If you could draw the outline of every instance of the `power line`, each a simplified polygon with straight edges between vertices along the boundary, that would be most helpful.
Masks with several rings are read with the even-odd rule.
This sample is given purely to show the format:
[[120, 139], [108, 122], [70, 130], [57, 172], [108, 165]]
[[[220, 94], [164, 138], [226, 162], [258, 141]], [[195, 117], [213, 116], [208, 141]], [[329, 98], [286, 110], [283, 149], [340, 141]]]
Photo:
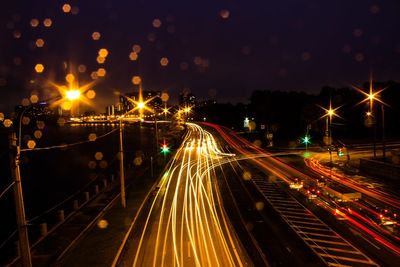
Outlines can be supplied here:
[[0, 198], [13, 186], [15, 182], [13, 182], [0, 194]]
[[111, 131], [100, 136], [96, 137], [96, 139], [92, 141], [93, 140], [87, 140], [74, 143], [59, 145], [46, 147], [34, 148], [29, 148], [21, 149], [21, 152], [28, 151], [32, 151], [47, 150], [59, 148], [65, 148], [82, 144], [92, 142], [98, 141], [97, 140], [107, 136], [119, 129], [117, 128], [112, 130]]

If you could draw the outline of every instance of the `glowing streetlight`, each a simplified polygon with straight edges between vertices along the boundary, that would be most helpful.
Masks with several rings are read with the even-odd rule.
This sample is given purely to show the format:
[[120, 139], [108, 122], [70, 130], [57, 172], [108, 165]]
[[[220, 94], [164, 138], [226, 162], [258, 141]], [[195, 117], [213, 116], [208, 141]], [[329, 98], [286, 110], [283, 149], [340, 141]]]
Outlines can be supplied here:
[[367, 93], [363, 91], [363, 89], [356, 86], [354, 86], [352, 87], [365, 96], [365, 99], [358, 103], [359, 104], [369, 101], [369, 111], [372, 112], [373, 112], [373, 105], [374, 101], [376, 101], [384, 105], [387, 105], [381, 100], [380, 96], [381, 92], [388, 88], [387, 87], [382, 89], [378, 91], [374, 91], [372, 78], [371, 80], [370, 78], [369, 88], [369, 92]]
[[328, 144], [331, 145], [332, 143], [332, 121], [333, 117], [341, 117], [335, 112], [342, 106], [340, 106], [336, 108], [332, 108], [332, 104], [330, 100], [328, 109], [321, 106], [319, 107], [322, 108], [325, 112], [325, 113], [321, 118], [327, 117], [326, 118], [326, 135], [328, 138]]
[[[386, 157], [385, 138], [385, 129], [384, 106], [387, 105], [386, 103], [381, 100], [381, 93], [389, 87], [386, 87], [378, 91], [375, 91], [373, 87], [373, 82], [371, 77], [370, 81], [369, 86], [369, 92], [367, 93], [363, 91], [363, 89], [356, 86], [352, 87], [365, 96], [365, 99], [364, 99], [357, 104], [360, 104], [369, 101], [369, 111], [367, 112], [367, 116], [369, 117], [373, 117], [374, 111], [373, 107], [374, 101], [376, 101], [381, 104], [382, 124], [382, 155], [384, 159]], [[375, 130], [374, 133], [374, 157], [376, 157], [375, 140]], [[374, 127], [376, 127], [376, 123], [375, 122]]]
[[[27, 228], [28, 224], [26, 220], [25, 209], [21, 179], [20, 167], [22, 132], [22, 121], [27, 110], [34, 106], [30, 105], [23, 110], [19, 116], [18, 131], [18, 138], [15, 132], [12, 132], [9, 137], [11, 171], [12, 180], [14, 181], [14, 193], [15, 199], [16, 219], [18, 228], [19, 242], [19, 248], [21, 257], [22, 265], [28, 267], [32, 266], [32, 260], [30, 250], [28, 232]], [[71, 101], [78, 99], [81, 95], [81, 90], [84, 92], [88, 90], [92, 83], [86, 85], [79, 89], [71, 90], [66, 90], [64, 86], [59, 86], [53, 83], [50, 83], [57, 88], [60, 94], [57, 96], [43, 102], [46, 102], [57, 99], [54, 104], [58, 103], [66, 98]], [[36, 70], [38, 73], [44, 70], [43, 64], [36, 64]], [[73, 84], [70, 81], [70, 86]], [[30, 147], [28, 142], [28, 149]]]
[[183, 119], [186, 120], [188, 116], [191, 112], [192, 110], [192, 106], [185, 105], [185, 106], [179, 109], [178, 112], [178, 116], [181, 116], [183, 114], [187, 117]]
[[67, 99], [72, 101], [75, 100], [79, 99], [81, 95], [81, 92], [79, 90], [75, 89], [71, 90], [66, 91], [66, 97]]
[[162, 113], [164, 114], [165, 118], [165, 121], [167, 119], [167, 115], [170, 113], [169, 109], [171, 108], [167, 108], [166, 105], [165, 105], [162, 111]]
[[[22, 137], [22, 121], [24, 117], [25, 112], [33, 107], [33, 104], [23, 109], [19, 116], [18, 123], [18, 138], [15, 132], [10, 133], [9, 138], [10, 155], [11, 175], [14, 182], [14, 195], [15, 201], [16, 219], [18, 228], [19, 244], [19, 248], [21, 257], [22, 265], [28, 267], [32, 266], [32, 260], [30, 251], [28, 231], [28, 224], [26, 220], [24, 199], [23, 195], [21, 178], [20, 165]], [[56, 98], [61, 98], [61, 96], [57, 96]], [[28, 141], [28, 148], [30, 148]], [[44, 101], [47, 102], [48, 100]]]
[[[72, 110], [76, 103], [81, 103], [81, 102], [87, 105], [91, 105], [91, 99], [94, 98], [95, 94], [94, 90], [92, 89], [95, 82], [88, 83], [83, 85], [80, 85], [78, 80], [76, 80], [73, 74], [69, 74], [65, 77], [68, 83], [67, 85], [63, 84], [57, 84], [53, 82], [49, 82], [49, 84], [58, 90], [60, 96], [61, 96], [58, 100], [53, 102], [51, 106], [61, 106], [65, 110], [71, 110], [71, 116], [73, 116]], [[79, 104], [75, 108], [79, 109]], [[77, 112], [79, 113], [79, 110]]]
[[322, 108], [325, 112], [325, 113], [321, 118], [327, 117], [326, 118], [326, 133], [325, 135], [327, 139], [327, 142], [325, 142], [329, 145], [330, 161], [331, 163], [332, 161], [332, 152], [331, 154], [332, 147], [331, 149], [332, 141], [332, 120], [334, 116], [341, 118], [336, 112], [341, 106], [340, 106], [336, 108], [332, 108], [332, 104], [330, 99], [329, 106], [329, 108], [327, 109], [321, 106], [319, 107]]
[[137, 105], [138, 109], [143, 110], [145, 107], [145, 103], [143, 102], [138, 102]]
[[368, 97], [368, 99], [372, 102], [375, 98], [374, 94], [369, 94]]

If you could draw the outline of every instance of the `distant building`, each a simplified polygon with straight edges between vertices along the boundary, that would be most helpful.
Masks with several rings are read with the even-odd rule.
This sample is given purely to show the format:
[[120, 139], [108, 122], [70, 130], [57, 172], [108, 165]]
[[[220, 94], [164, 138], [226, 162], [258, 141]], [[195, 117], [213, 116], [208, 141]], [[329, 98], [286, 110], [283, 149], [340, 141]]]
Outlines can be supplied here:
[[195, 106], [196, 104], [196, 96], [189, 92], [184, 91], [186, 92], [182, 92], [179, 96], [179, 105], [184, 106]]
[[24, 111], [24, 116], [31, 118], [29, 119], [40, 120], [44, 120], [48, 119], [52, 117], [56, 117], [57, 116], [57, 112], [52, 108], [50, 106], [47, 102], [41, 102], [39, 103], [29, 105], [31, 106], [26, 107], [21, 105], [15, 106], [15, 110], [16, 114], [20, 114]]
[[208, 100], [205, 100], [197, 103], [196, 106], [199, 107], [207, 107], [212, 105], [216, 105], [217, 103], [217, 101], [215, 100], [211, 100], [212, 99]]
[[106, 115], [108, 116], [112, 116], [116, 115], [115, 112], [115, 107], [114, 105], [110, 105], [106, 107]]
[[147, 107], [148, 106], [155, 110], [160, 110], [163, 106], [162, 100], [161, 97], [162, 92], [160, 91], [143, 91], [142, 93], [143, 101], [147, 101], [151, 99], [153, 99], [147, 103]]
[[115, 110], [117, 114], [122, 114], [127, 112], [128, 111], [133, 109], [134, 107], [134, 103], [133, 103], [127, 99], [127, 97], [131, 98], [133, 100], [137, 101], [135, 97], [130, 94], [125, 94], [127, 95], [120, 95], [119, 98], [119, 102], [116, 107], [116, 110]]

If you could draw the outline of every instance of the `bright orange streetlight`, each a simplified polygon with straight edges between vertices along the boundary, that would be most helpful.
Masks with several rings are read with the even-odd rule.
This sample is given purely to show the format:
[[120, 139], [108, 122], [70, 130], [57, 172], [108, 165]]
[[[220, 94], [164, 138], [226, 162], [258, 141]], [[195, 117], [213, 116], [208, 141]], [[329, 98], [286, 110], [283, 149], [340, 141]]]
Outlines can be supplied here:
[[79, 99], [81, 95], [81, 92], [80, 91], [76, 89], [74, 89], [66, 91], [66, 97], [67, 99], [72, 101], [75, 100]]
[[[365, 96], [365, 98], [356, 105], [369, 101], [369, 110], [367, 113], [367, 117], [374, 116], [373, 104], [375, 100], [381, 104], [382, 124], [382, 155], [384, 159], [386, 155], [385, 142], [385, 123], [384, 112], [385, 114], [384, 108], [385, 104], [387, 107], [387, 104], [381, 100], [381, 93], [389, 87], [386, 87], [378, 91], [374, 91], [372, 78], [370, 79], [369, 88], [369, 92], [367, 93], [363, 91], [363, 89], [356, 86], [352, 87]], [[375, 131], [374, 129], [374, 157], [376, 157], [375, 140], [376, 129]], [[376, 127], [376, 123], [374, 123], [374, 127]]]
[[[326, 118], [326, 135], [328, 138], [328, 144], [331, 145], [332, 143], [332, 118], [335, 116], [341, 118], [336, 112], [341, 106], [340, 106], [336, 108], [332, 108], [332, 104], [330, 100], [328, 109], [321, 106], [318, 107], [322, 108], [325, 112], [325, 113], [321, 118], [327, 117]], [[329, 124], [328, 122], [329, 119]]]
[[372, 78], [371, 80], [370, 78], [369, 88], [369, 92], [364, 92], [362, 88], [355, 86], [351, 86], [366, 97], [356, 105], [369, 101], [369, 111], [372, 112], [373, 112], [373, 104], [375, 100], [383, 105], [388, 105], [382, 101], [380, 96], [381, 92], [387, 89], [387, 87], [384, 88], [378, 91], [374, 91]]
[[331, 147], [332, 143], [332, 118], [335, 116], [341, 118], [336, 112], [341, 106], [340, 106], [336, 108], [332, 108], [332, 104], [331, 100], [330, 100], [328, 109], [321, 106], [318, 107], [322, 108], [325, 112], [325, 114], [319, 119], [326, 117], [326, 128], [325, 135], [327, 139], [326, 144], [329, 145], [330, 161], [331, 163], [332, 161]]
[[145, 108], [146, 107], [144, 102], [137, 102], [137, 105], [138, 109], [142, 109], [141, 110]]
[[167, 108], [166, 105], [163, 109], [162, 113], [164, 113], [165, 119], [166, 121], [167, 117], [167, 113], [168, 115], [170, 113], [169, 109], [171, 108]]

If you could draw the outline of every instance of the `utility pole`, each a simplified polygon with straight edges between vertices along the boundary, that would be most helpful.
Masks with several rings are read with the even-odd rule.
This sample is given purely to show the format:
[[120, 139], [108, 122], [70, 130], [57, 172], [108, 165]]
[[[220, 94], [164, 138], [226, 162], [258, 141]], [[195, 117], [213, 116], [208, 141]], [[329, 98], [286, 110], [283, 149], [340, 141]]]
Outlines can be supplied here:
[[376, 159], [376, 138], [377, 128], [376, 121], [374, 118], [373, 125], [373, 151], [374, 159]]
[[156, 152], [157, 154], [158, 144], [159, 146], [158, 137], [158, 132], [157, 121], [157, 117], [156, 117], [157, 115], [155, 111], [154, 116], [155, 126], [155, 130], [156, 146]]
[[20, 163], [20, 146], [17, 145], [17, 140], [15, 132], [14, 132], [9, 135], [10, 161], [12, 178], [14, 182], [14, 195], [16, 212], [16, 216], [19, 238], [19, 249], [23, 267], [31, 267], [32, 265], [29, 242], [27, 226], [24, 207], [23, 193], [22, 188], [19, 163]]
[[384, 160], [386, 157], [386, 152], [385, 135], [385, 120], [384, 105], [385, 104], [381, 103], [382, 122], [382, 155]]
[[119, 148], [120, 171], [120, 176], [121, 196], [121, 204], [124, 209], [126, 206], [125, 184], [124, 170], [124, 166], [123, 147], [123, 135], [122, 122], [122, 118], [120, 118], [119, 123], [119, 141], [120, 145]]

